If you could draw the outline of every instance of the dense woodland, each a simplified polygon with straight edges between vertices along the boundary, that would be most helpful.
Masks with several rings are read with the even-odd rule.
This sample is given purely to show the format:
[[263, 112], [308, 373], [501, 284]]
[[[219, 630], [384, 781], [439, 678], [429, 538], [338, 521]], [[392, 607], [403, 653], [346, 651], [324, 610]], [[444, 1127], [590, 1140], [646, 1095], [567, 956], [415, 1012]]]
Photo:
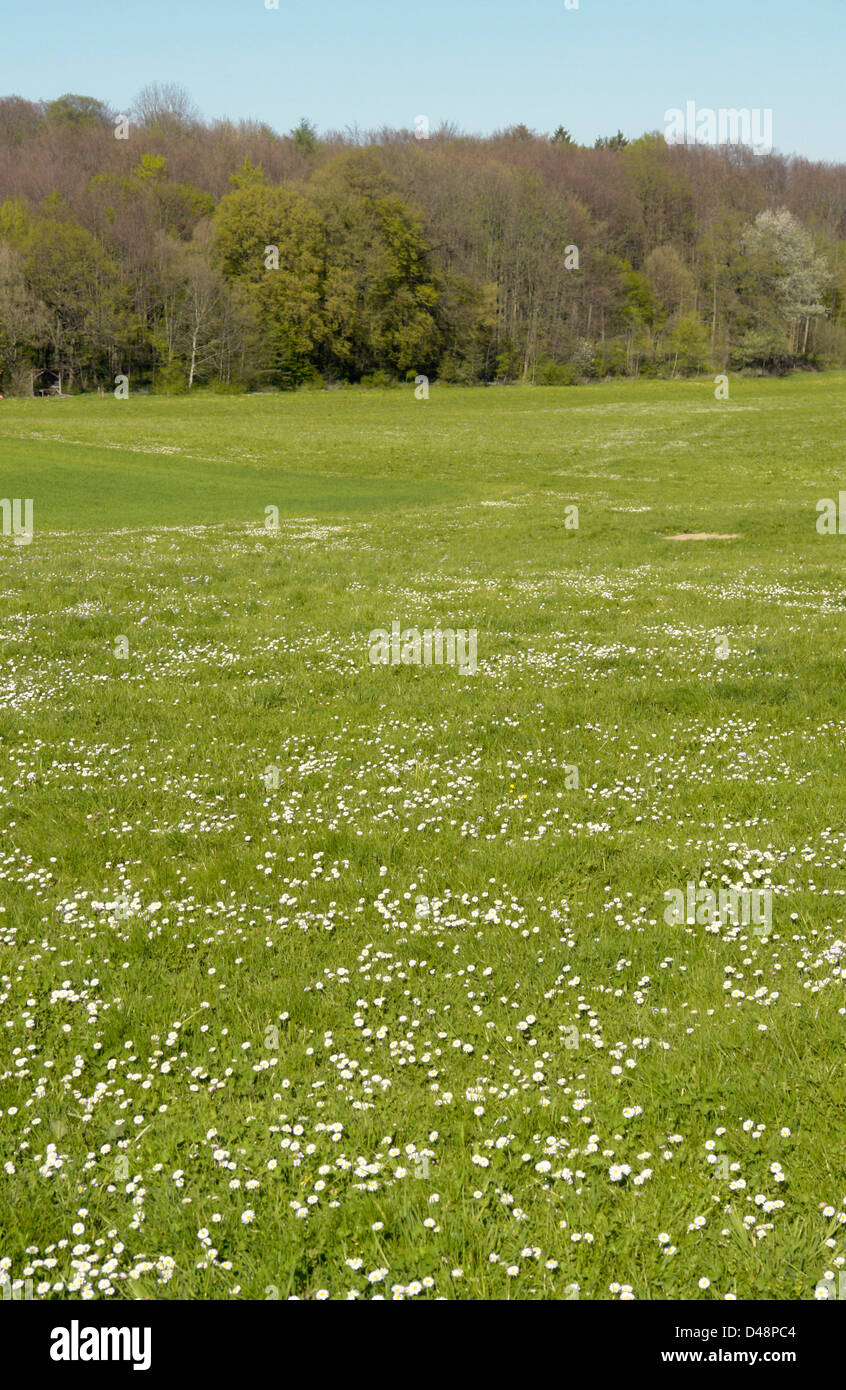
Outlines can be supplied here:
[[658, 132], [627, 140], [619, 133], [579, 147], [562, 126], [550, 136], [518, 126], [481, 139], [442, 127], [423, 140], [415, 130], [318, 134], [306, 120], [286, 136], [257, 123], [201, 122], [180, 90], [153, 87], [142, 93], [130, 113], [112, 112], [94, 98], [69, 95], [47, 103], [0, 98], [0, 382], [4, 391], [27, 394], [60, 379], [63, 392], [109, 388], [122, 373], [135, 389], [175, 392], [201, 388], [230, 391], [408, 380], [419, 374], [449, 382], [524, 381], [567, 384], [615, 374], [676, 376], [718, 371], [774, 372], [846, 363], [846, 168], [731, 147], [668, 145]]

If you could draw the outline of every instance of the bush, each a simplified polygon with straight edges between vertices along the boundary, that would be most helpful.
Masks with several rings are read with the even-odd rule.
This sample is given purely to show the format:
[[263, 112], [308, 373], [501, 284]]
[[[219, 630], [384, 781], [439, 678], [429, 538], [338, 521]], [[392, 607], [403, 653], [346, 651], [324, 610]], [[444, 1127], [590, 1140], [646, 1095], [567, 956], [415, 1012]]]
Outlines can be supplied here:
[[599, 345], [597, 353], [597, 375], [601, 377], [609, 376], [626, 375], [627, 369], [627, 357], [625, 344], [611, 340]]
[[742, 337], [739, 344], [734, 347], [731, 354], [731, 367], [760, 373], [769, 372], [782, 375], [788, 371], [793, 361], [786, 335], [780, 325], [774, 324], [748, 330]]
[[544, 357], [538, 360], [535, 370], [535, 384], [545, 386], [576, 385], [579, 380], [579, 374], [573, 363], [559, 363], [548, 357]]
[[367, 374], [363, 375], [360, 379], [359, 385], [366, 389], [382, 389], [390, 387], [395, 387], [397, 383], [396, 379], [383, 370], [379, 369]]
[[188, 392], [188, 379], [184, 369], [174, 363], [159, 369], [154, 380], [153, 390], [155, 394], [168, 395], [180, 395]]
[[314, 390], [325, 390], [327, 384], [325, 379], [322, 374], [313, 367], [309, 367], [299, 384], [298, 389], [307, 391]]
[[211, 394], [220, 395], [242, 395], [247, 393], [248, 387], [246, 382], [242, 381], [232, 381], [228, 382], [220, 381], [214, 381], [204, 388]]
[[447, 384], [472, 385], [478, 384], [480, 378], [478, 372], [469, 361], [460, 358], [455, 354], [447, 353], [440, 359], [437, 369], [437, 378], [439, 382]]
[[506, 381], [515, 380], [520, 374], [521, 369], [520, 354], [510, 345], [496, 357], [495, 377], [496, 381]]
[[673, 330], [670, 339], [670, 351], [674, 353], [678, 368], [682, 375], [690, 376], [699, 374], [710, 366], [710, 343], [708, 333], [697, 314], [692, 312], [681, 316]]

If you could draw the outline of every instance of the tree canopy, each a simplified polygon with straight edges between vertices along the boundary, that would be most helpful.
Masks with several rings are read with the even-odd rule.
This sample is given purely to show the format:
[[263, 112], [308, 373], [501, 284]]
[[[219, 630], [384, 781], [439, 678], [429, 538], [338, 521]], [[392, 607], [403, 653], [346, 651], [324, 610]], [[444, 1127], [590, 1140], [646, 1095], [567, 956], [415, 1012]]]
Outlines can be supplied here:
[[599, 136], [592, 147], [580, 145], [562, 123], [548, 136], [519, 123], [487, 138], [465, 136], [452, 128], [321, 135], [305, 116], [287, 136], [254, 122], [201, 122], [186, 92], [170, 85], [145, 88], [126, 116], [92, 97], [69, 93], [45, 104], [0, 98], [0, 375], [4, 388], [27, 390], [35, 369], [61, 371], [68, 390], [91, 388], [122, 372], [155, 389], [291, 387], [307, 382], [409, 379], [420, 373], [450, 381], [579, 381], [615, 373], [675, 375], [725, 369], [763, 371], [846, 363], [846, 167], [753, 153], [741, 147], [669, 146], [661, 134]]

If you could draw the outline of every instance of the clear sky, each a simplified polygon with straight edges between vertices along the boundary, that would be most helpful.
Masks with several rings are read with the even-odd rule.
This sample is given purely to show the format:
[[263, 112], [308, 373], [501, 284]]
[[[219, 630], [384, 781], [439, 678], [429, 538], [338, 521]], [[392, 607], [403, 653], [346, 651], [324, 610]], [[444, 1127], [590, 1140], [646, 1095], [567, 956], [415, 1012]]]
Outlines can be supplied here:
[[188, 90], [204, 117], [254, 118], [285, 132], [306, 115], [320, 130], [393, 126], [413, 128], [417, 115], [484, 133], [521, 121], [539, 131], [552, 131], [561, 122], [583, 144], [621, 128], [628, 137], [664, 127], [664, 112], [673, 107], [772, 109], [774, 148], [818, 159], [846, 161], [846, 0], [578, 0], [578, 9], [567, 9], [566, 0], [280, 0], [278, 10], [267, 10], [262, 0], [38, 0], [29, 7], [15, 0], [0, 0], [0, 93], [48, 99], [69, 91], [97, 97], [122, 112], [148, 82], [177, 82]]

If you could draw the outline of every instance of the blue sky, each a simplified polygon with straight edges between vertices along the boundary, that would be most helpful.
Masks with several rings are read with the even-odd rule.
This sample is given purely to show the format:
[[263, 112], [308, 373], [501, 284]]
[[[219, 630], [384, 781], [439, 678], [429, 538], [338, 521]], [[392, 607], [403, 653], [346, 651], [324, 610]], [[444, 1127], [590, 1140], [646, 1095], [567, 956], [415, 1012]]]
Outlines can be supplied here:
[[122, 112], [147, 82], [176, 82], [187, 88], [204, 117], [257, 118], [284, 132], [305, 115], [321, 129], [390, 125], [413, 128], [416, 115], [426, 115], [433, 128], [445, 119], [470, 132], [487, 132], [521, 121], [542, 132], [565, 124], [582, 143], [621, 128], [629, 136], [664, 127], [664, 111], [695, 100], [698, 108], [771, 108], [775, 149], [819, 159], [846, 161], [846, 124], [842, 94], [846, 53], [846, 0], [578, 0], [578, 9], [566, 9], [565, 0], [372, 0], [279, 0], [279, 10], [266, 10], [264, 0], [92, 0], [39, 0], [34, 8], [7, 0], [0, 21], [0, 93], [50, 99], [68, 90], [97, 96]]

